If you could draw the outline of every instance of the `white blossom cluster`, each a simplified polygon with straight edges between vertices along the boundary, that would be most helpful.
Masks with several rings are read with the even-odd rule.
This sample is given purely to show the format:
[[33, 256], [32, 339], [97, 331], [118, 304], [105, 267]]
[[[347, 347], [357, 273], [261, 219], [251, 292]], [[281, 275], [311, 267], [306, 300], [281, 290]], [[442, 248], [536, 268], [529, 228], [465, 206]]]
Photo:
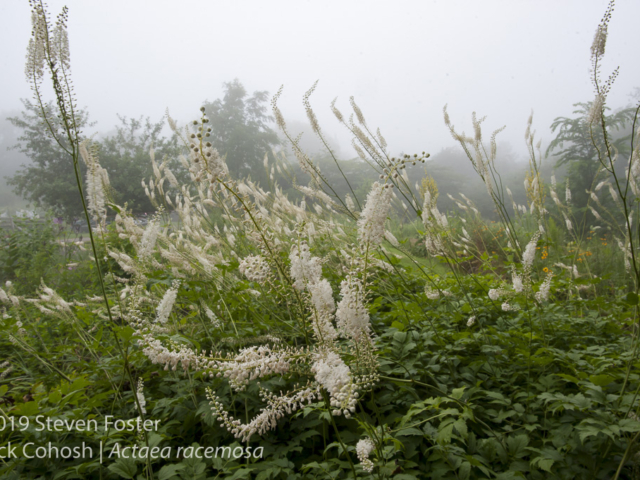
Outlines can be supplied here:
[[538, 292], [536, 292], [535, 297], [538, 302], [540, 302], [548, 300], [550, 292], [551, 282], [553, 275], [550, 271], [543, 282], [540, 286]]
[[81, 156], [87, 167], [86, 180], [87, 186], [86, 190], [87, 200], [87, 208], [92, 214], [97, 223], [103, 223], [106, 219], [106, 202], [105, 191], [110, 185], [107, 171], [101, 167], [93, 150], [90, 146], [90, 140], [85, 140], [80, 145], [79, 149]]
[[146, 408], [146, 400], [144, 394], [144, 383], [142, 378], [139, 378], [137, 384], [136, 395], [140, 409], [142, 414], [146, 414], [147, 412], [145, 406]]
[[436, 300], [440, 298], [442, 296], [447, 297], [451, 297], [453, 294], [448, 290], [434, 289], [429, 286], [430, 285], [426, 285], [425, 288], [425, 293], [428, 299], [432, 300]]
[[220, 319], [218, 317], [209, 307], [205, 306], [205, 313], [207, 317], [215, 328], [219, 328], [221, 325]]
[[385, 230], [385, 234], [384, 235], [387, 241], [393, 245], [395, 247], [399, 247], [400, 245], [396, 237], [389, 231]]
[[443, 233], [447, 231], [449, 226], [448, 221], [445, 215], [440, 213], [438, 209], [435, 201], [432, 197], [430, 191], [425, 190], [422, 209], [422, 220], [426, 230], [425, 241], [425, 245], [428, 253], [433, 256], [446, 256], [447, 254], [443, 240]]
[[373, 471], [374, 465], [372, 461], [369, 458], [371, 454], [375, 449], [375, 445], [370, 438], [365, 438], [358, 441], [356, 448], [356, 453], [362, 467], [364, 471], [370, 473]]
[[522, 276], [518, 274], [514, 271], [512, 274], [512, 282], [513, 288], [516, 293], [520, 293], [524, 290], [524, 286]]
[[330, 393], [330, 401], [331, 405], [334, 409], [332, 413], [336, 415], [344, 414], [348, 418], [355, 411], [358, 395], [356, 387], [353, 383], [353, 380], [350, 369], [336, 352], [327, 351], [317, 354], [316, 360], [311, 369], [315, 376], [316, 381]]
[[179, 282], [176, 281], [165, 293], [161, 301], [156, 310], [157, 314], [156, 318], [156, 322], [161, 324], [165, 324], [168, 320], [174, 305], [176, 299], [179, 286]]
[[[302, 193], [307, 196], [320, 201], [324, 203], [328, 210], [333, 211], [337, 205], [327, 194], [320, 190], [307, 187], [303, 186], [296, 185], [295, 188]], [[315, 204], [319, 207], [321, 205]], [[317, 213], [320, 215], [321, 211]]]
[[316, 338], [321, 343], [331, 342], [337, 338], [337, 333], [332, 323], [335, 306], [332, 288], [328, 281], [321, 277], [322, 273], [321, 260], [317, 257], [311, 257], [307, 243], [302, 241], [299, 249], [297, 245], [293, 245], [289, 256], [291, 263], [290, 267], [291, 275], [294, 281], [294, 287], [299, 290], [307, 289], [311, 296], [311, 302], [315, 311], [312, 320], [312, 324]]
[[[616, 238], [617, 244], [623, 253], [623, 255], [625, 266], [625, 270], [629, 273], [631, 272], [631, 268], [633, 259], [633, 256], [631, 250], [631, 244], [626, 237], [624, 242], [618, 238]], [[577, 273], [577, 269], [574, 265], [574, 270], [575, 268]], [[573, 277], [577, 278], [577, 274]]]
[[6, 378], [14, 369], [14, 368], [10, 363], [9, 361], [6, 361], [1, 364], [0, 365], [0, 369], [4, 369], [2, 373], [0, 375], [0, 380], [2, 380]]
[[138, 269], [135, 261], [128, 255], [124, 253], [115, 251], [110, 251], [109, 256], [113, 258], [125, 272], [132, 274], [138, 273]]
[[290, 267], [291, 275], [294, 280], [294, 287], [300, 291], [304, 290], [307, 283], [315, 283], [321, 278], [322, 272], [321, 260], [317, 257], [311, 257], [309, 248], [306, 242], [302, 241], [299, 246], [293, 245], [289, 256], [290, 260]]
[[440, 298], [440, 292], [437, 290], [433, 289], [426, 285], [425, 289], [425, 293], [428, 299], [432, 300], [436, 300]]
[[239, 271], [249, 280], [261, 284], [265, 282], [269, 275], [270, 269], [268, 264], [262, 256], [258, 255], [250, 255], [241, 260], [239, 267]]
[[[56, 292], [52, 289], [48, 287], [42, 282], [39, 290], [38, 291], [38, 299], [25, 299], [25, 301], [32, 304], [44, 314], [56, 316], [60, 318], [70, 318], [75, 314], [71, 308], [73, 306], [85, 306], [85, 304], [76, 301], [74, 302], [67, 302]], [[10, 294], [9, 299], [14, 306], [19, 306], [19, 298]], [[4, 299], [1, 291], [0, 293], [0, 299]]]
[[143, 260], [150, 257], [153, 254], [160, 229], [160, 225], [158, 221], [154, 219], [155, 220], [150, 221], [147, 226], [138, 245], [137, 251], [139, 259]]
[[[533, 296], [531, 273], [537, 247], [537, 242], [541, 234], [541, 231], [536, 231], [527, 245], [522, 255], [522, 262], [523, 268], [520, 274], [514, 268], [512, 272], [512, 286], [513, 290], [508, 290], [503, 288], [493, 289], [489, 289], [488, 295], [491, 300], [496, 301], [504, 296], [511, 297], [515, 294], [519, 293], [523, 293], [527, 296]], [[544, 299], [548, 298], [550, 286], [550, 275], [541, 286], [539, 292], [535, 294], [535, 297]], [[518, 309], [517, 306], [510, 304], [508, 299], [502, 305], [503, 311], [513, 311]]]
[[168, 348], [158, 339], [149, 334], [145, 334], [139, 342], [143, 352], [148, 359], [154, 364], [164, 365], [164, 370], [171, 370], [176, 371], [179, 363], [185, 372], [190, 368], [207, 367], [212, 369], [217, 367], [216, 362], [206, 362], [207, 359], [199, 357], [194, 351], [185, 345], [173, 345], [173, 349]]
[[[11, 306], [15, 306], [17, 307], [20, 303], [20, 301], [18, 297], [9, 293], [8, 293], [2, 288], [0, 288], [0, 300], [1, 302]], [[8, 288], [8, 289], [10, 293], [10, 289]], [[9, 283], [11, 282], [6, 282]]]
[[423, 224], [428, 227], [429, 226], [436, 225], [442, 228], [446, 229], [448, 226], [448, 221], [446, 216], [439, 211], [435, 202], [432, 198], [431, 194], [429, 190], [425, 190], [423, 203], [422, 216]]
[[536, 252], [537, 242], [540, 236], [540, 232], [536, 232], [532, 237], [529, 243], [528, 243], [522, 256], [522, 263], [524, 267], [525, 271], [530, 271], [534, 261]]
[[490, 289], [488, 293], [488, 295], [491, 300], [496, 301], [502, 296], [509, 293], [507, 290], [500, 288], [496, 289]]
[[502, 305], [502, 310], [506, 312], [511, 311], [518, 311], [519, 309], [520, 308], [516, 305], [509, 304], [508, 301], [505, 301]]
[[231, 387], [237, 391], [241, 391], [247, 386], [249, 382], [265, 376], [276, 374], [283, 375], [289, 371], [290, 365], [289, 357], [285, 352], [278, 350], [274, 351], [268, 346], [263, 345], [261, 346], [255, 346], [242, 349], [232, 360], [218, 363], [217, 367], [220, 371], [217, 375], [226, 377], [229, 381]]
[[386, 220], [389, 209], [392, 196], [392, 184], [382, 184], [375, 181], [368, 195], [363, 209], [358, 220], [358, 237], [360, 244], [364, 247], [373, 248], [379, 245], [385, 237], [385, 233], [384, 224]]
[[25, 75], [29, 81], [35, 81], [38, 85], [42, 80], [44, 72], [46, 53], [47, 23], [46, 17], [44, 11], [41, 6], [36, 4], [35, 11], [32, 11], [32, 37], [29, 41], [27, 52], [27, 61], [25, 69]]
[[337, 324], [340, 331], [348, 337], [357, 342], [369, 337], [370, 331], [369, 314], [364, 302], [364, 288], [361, 280], [350, 273], [341, 283], [341, 294], [342, 298], [338, 305], [336, 313]]
[[253, 434], [262, 435], [268, 431], [274, 429], [277, 425], [278, 420], [287, 414], [291, 414], [321, 397], [318, 390], [310, 387], [306, 387], [290, 395], [277, 396], [261, 389], [260, 395], [267, 405], [261, 412], [248, 423], [244, 424], [239, 420], [233, 418], [228, 412], [215, 394], [211, 389], [207, 389], [207, 395], [214, 415], [221, 425], [237, 438], [247, 443]]
[[336, 307], [333, 297], [333, 292], [330, 284], [325, 278], [317, 282], [307, 284], [307, 288], [311, 296], [311, 300], [315, 309], [315, 317], [313, 323], [314, 330], [316, 337], [321, 343], [330, 342], [336, 339], [338, 335], [336, 330], [332, 324], [333, 316]]

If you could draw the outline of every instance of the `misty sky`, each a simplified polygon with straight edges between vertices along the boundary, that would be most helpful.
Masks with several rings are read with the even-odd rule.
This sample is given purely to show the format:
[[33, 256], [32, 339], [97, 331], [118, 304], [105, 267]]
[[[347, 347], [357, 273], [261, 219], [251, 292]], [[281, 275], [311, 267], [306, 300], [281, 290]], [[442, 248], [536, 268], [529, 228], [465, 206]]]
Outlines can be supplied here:
[[[268, 90], [272, 96], [283, 83], [286, 88], [279, 104], [286, 118], [304, 120], [303, 94], [318, 78], [321, 82], [310, 100], [326, 133], [339, 139], [344, 155], [351, 156], [350, 137], [333, 117], [328, 106], [335, 96], [343, 113], [349, 112], [349, 96], [354, 95], [370, 126], [380, 127], [392, 153], [433, 152], [454, 144], [442, 120], [442, 107], [446, 102], [457, 130], [471, 132], [471, 111], [487, 116], [485, 133], [506, 124], [507, 128], [498, 138], [510, 142], [516, 151], [524, 152], [524, 131], [531, 108], [535, 111], [534, 125], [546, 146], [552, 138], [548, 125], [557, 116], [571, 115], [573, 103], [591, 100], [594, 93], [589, 79], [590, 47], [596, 27], [608, 5], [604, 0], [520, 1], [277, 1], [236, 1], [48, 0], [49, 10], [54, 19], [64, 4], [69, 7], [69, 31], [73, 76], [79, 105], [88, 108], [99, 132], [110, 130], [117, 122], [116, 115], [161, 117], [168, 106], [173, 117], [184, 122], [198, 116], [201, 102], [222, 96], [222, 83], [237, 77], [249, 91]], [[30, 14], [28, 0], [1, 0], [0, 5], [0, 113], [22, 107], [18, 99], [31, 97], [24, 76], [24, 57], [30, 33]], [[619, 65], [620, 74], [608, 101], [613, 108], [628, 105], [633, 87], [640, 87], [640, 63], [638, 57], [640, 1], [619, 0], [610, 25], [603, 76]]]

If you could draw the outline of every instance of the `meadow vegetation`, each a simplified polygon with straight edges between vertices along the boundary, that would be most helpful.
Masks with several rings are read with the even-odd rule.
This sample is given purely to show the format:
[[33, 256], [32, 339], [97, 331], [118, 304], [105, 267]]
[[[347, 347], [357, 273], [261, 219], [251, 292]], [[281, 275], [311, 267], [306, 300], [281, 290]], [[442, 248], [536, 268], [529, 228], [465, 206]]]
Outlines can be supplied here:
[[[208, 104], [190, 124], [180, 125], [166, 115], [177, 142], [173, 158], [147, 145], [150, 169], [142, 190], [156, 212], [146, 225], [138, 224], [129, 204], [118, 204], [118, 193], [91, 140], [82, 136], [71, 80], [65, 9], [52, 23], [41, 2], [33, 0], [33, 32], [26, 69], [48, 138], [66, 152], [67, 168], [75, 173], [78, 208], [85, 213], [91, 242], [62, 241], [53, 226], [25, 223], [2, 237], [0, 253], [1, 301], [0, 454], [5, 453], [0, 469], [2, 479], [295, 479], [299, 478], [478, 479], [631, 479], [640, 475], [639, 262], [640, 130], [638, 108], [608, 123], [606, 99], [617, 72], [603, 81], [600, 70], [613, 1], [598, 26], [591, 51], [595, 96], [578, 123], [591, 143], [580, 154], [567, 156], [568, 179], [546, 181], [541, 172], [543, 155], [529, 118], [525, 136], [530, 158], [522, 196], [514, 196], [496, 166], [498, 130], [487, 136], [474, 112], [470, 135], [460, 132], [444, 107], [444, 121], [484, 186], [493, 210], [487, 219], [467, 196], [443, 190], [431, 176], [416, 184], [408, 172], [430, 158], [427, 152], [392, 156], [381, 132], [370, 126], [352, 97], [350, 117], [331, 104], [336, 120], [353, 134], [353, 146], [372, 171], [369, 181], [349, 179], [350, 162], [341, 161], [324, 136], [310, 102], [315, 84], [302, 99], [310, 125], [327, 150], [326, 163], [315, 162], [289, 132], [277, 102], [282, 90], [271, 101], [273, 116], [297, 160], [298, 174], [282, 154], [268, 152], [256, 181], [228, 167], [233, 155], [222, 156], [213, 144], [210, 117], [221, 105]], [[43, 100], [48, 77], [53, 85], [54, 103]], [[578, 176], [586, 193], [572, 191], [570, 182]], [[617, 126], [629, 129], [627, 138], [613, 137]], [[286, 178], [287, 195], [277, 179]], [[452, 207], [442, 214], [445, 197]]]

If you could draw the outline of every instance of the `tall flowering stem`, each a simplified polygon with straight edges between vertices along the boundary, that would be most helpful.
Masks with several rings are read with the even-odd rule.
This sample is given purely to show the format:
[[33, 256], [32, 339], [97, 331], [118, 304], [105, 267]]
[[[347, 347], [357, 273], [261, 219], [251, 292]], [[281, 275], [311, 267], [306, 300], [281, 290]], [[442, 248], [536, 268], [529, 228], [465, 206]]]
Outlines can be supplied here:
[[[71, 68], [67, 28], [68, 10], [66, 6], [58, 16], [54, 27], [50, 24], [44, 3], [40, 0], [29, 0], [32, 11], [32, 37], [29, 42], [27, 50], [25, 73], [27, 80], [30, 84], [43, 121], [52, 137], [61, 148], [69, 154], [72, 160], [76, 182], [89, 234], [90, 241], [99, 279], [99, 283], [109, 319], [113, 325], [114, 321], [103, 278], [102, 270], [91, 225], [90, 215], [82, 185], [79, 163], [81, 151], [81, 135], [76, 116], [76, 103], [70, 73]], [[45, 106], [42, 87], [45, 70], [49, 73], [54, 91], [63, 133], [59, 134]], [[90, 174], [89, 186], [96, 186], [91, 199], [97, 218], [103, 211], [98, 181], [104, 181], [104, 174], [97, 171], [98, 166], [94, 166], [94, 170]], [[129, 367], [128, 356], [123, 348], [117, 335], [114, 335], [117, 347], [124, 361], [127, 374], [131, 385], [136, 383]], [[144, 420], [144, 406], [140, 404], [139, 396], [134, 396], [136, 405]], [[152, 474], [150, 460], [147, 459], [147, 475]], [[145, 431], [145, 442], [148, 447], [148, 437]]]
[[[72, 158], [76, 181], [88, 229], [94, 257], [100, 281], [101, 288], [109, 318], [113, 321], [103, 278], [101, 267], [91, 226], [90, 215], [83, 190], [79, 165], [79, 158], [81, 150], [80, 135], [75, 114], [76, 103], [70, 76], [70, 57], [66, 24], [68, 11], [65, 6], [58, 18], [54, 29], [52, 30], [45, 7], [41, 0], [30, 0], [32, 11], [32, 35], [27, 50], [27, 61], [25, 73], [32, 89], [43, 120], [53, 138]], [[49, 117], [43, 98], [42, 85], [45, 68], [50, 72], [62, 126], [64, 131], [64, 136], [60, 136]], [[101, 209], [99, 205], [95, 205], [96, 213]]]
[[[606, 118], [604, 114], [607, 96], [618, 75], [618, 67], [614, 70], [605, 82], [600, 77], [601, 62], [604, 56], [609, 24], [614, 7], [614, 0], [611, 0], [605, 13], [596, 30], [591, 48], [592, 76], [591, 80], [595, 91], [595, 98], [588, 116], [591, 141], [597, 152], [600, 163], [612, 176], [619, 196], [621, 200], [620, 204], [625, 218], [624, 232], [630, 258], [630, 269], [633, 273], [636, 295], [640, 289], [640, 267], [636, 252], [637, 246], [640, 239], [632, 227], [631, 217], [632, 213], [631, 209], [633, 201], [639, 197], [640, 191], [637, 186], [640, 179], [640, 130], [637, 126], [638, 115], [640, 114], [640, 103], [636, 108], [633, 119], [631, 135], [631, 151], [626, 170], [626, 181], [622, 180], [616, 171], [615, 164], [618, 157], [618, 152], [612, 143], [607, 128]], [[594, 125], [599, 125], [602, 131], [601, 144], [594, 132]]]

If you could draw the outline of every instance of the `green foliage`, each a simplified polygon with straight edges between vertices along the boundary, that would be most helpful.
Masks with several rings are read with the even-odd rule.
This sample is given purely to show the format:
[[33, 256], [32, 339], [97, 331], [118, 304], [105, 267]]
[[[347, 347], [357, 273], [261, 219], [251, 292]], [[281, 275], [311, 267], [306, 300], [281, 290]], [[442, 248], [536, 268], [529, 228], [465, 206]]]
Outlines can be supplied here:
[[[151, 212], [155, 209], [140, 187], [142, 181], [153, 177], [152, 165], [148, 162], [150, 147], [154, 149], [159, 162], [169, 159], [168, 166], [177, 178], [184, 181], [186, 173], [177, 159], [179, 150], [176, 137], [166, 138], [161, 135], [163, 122], [153, 123], [149, 120], [120, 118], [121, 124], [116, 126], [116, 133], [94, 143], [98, 148], [102, 166], [107, 170], [112, 188], [112, 201], [118, 204], [126, 204], [134, 213]], [[68, 220], [79, 217], [83, 213], [82, 206], [78, 201], [76, 180], [68, 153], [50, 137], [42, 134], [43, 125], [38, 107], [27, 101], [23, 101], [25, 108], [21, 117], [13, 117], [8, 120], [16, 127], [23, 130], [16, 147], [30, 159], [32, 163], [22, 167], [9, 181], [17, 193], [37, 205], [52, 209], [55, 214]], [[81, 110], [77, 115], [80, 128], [89, 128], [87, 112]], [[80, 171], [84, 174], [87, 166], [80, 162]], [[54, 128], [62, 130], [62, 124], [53, 122]], [[45, 104], [46, 110], [52, 110], [53, 104]]]
[[265, 105], [269, 94], [265, 91], [256, 91], [250, 96], [237, 78], [232, 81], [224, 84], [225, 93], [223, 98], [204, 104], [205, 111], [210, 121], [209, 125], [212, 130], [210, 140], [221, 156], [226, 156], [229, 170], [234, 178], [242, 178], [250, 175], [255, 181], [259, 181], [264, 185], [268, 184], [262, 163], [265, 155], [271, 155], [272, 147], [281, 143], [277, 135], [267, 124], [273, 119], [267, 115]]
[[[48, 135], [43, 134], [47, 128], [42, 119], [42, 109], [49, 119], [49, 124], [59, 137], [63, 134], [64, 128], [58, 117], [53, 114], [54, 108], [53, 101], [40, 106], [23, 99], [24, 109], [20, 117], [12, 117], [8, 119], [15, 127], [22, 129], [22, 134], [18, 139], [19, 143], [15, 146], [32, 161], [25, 165], [6, 181], [17, 194], [39, 206], [52, 209], [55, 214], [70, 219], [77, 217], [82, 213], [82, 205], [78, 202], [76, 180], [69, 155], [65, 149], [69, 149], [68, 142], [61, 145]], [[76, 114], [77, 127], [81, 129], [90, 127], [87, 111], [79, 110]], [[86, 170], [81, 168], [83, 175]]]
[[8, 230], [2, 230], [0, 249], [0, 272], [2, 280], [16, 282], [16, 287], [20, 290], [39, 284], [42, 277], [46, 276], [53, 263], [53, 258], [56, 252], [55, 239], [56, 233], [51, 221], [39, 222], [28, 219], [16, 219], [14, 229]]
[[108, 172], [112, 189], [113, 202], [120, 205], [126, 204], [133, 213], [153, 212], [155, 208], [140, 187], [142, 181], [153, 178], [153, 170], [149, 158], [149, 151], [153, 147], [158, 164], [167, 159], [167, 165], [178, 179], [185, 180], [185, 173], [177, 158], [179, 151], [176, 137], [168, 138], [161, 136], [164, 121], [153, 123], [149, 120], [120, 118], [121, 124], [116, 127], [116, 134], [105, 138], [99, 142], [99, 153], [101, 164]]
[[[556, 168], [567, 166], [567, 175], [572, 195], [571, 202], [579, 213], [587, 215], [583, 228], [589, 225], [597, 224], [597, 220], [588, 212], [586, 207], [589, 202], [589, 192], [595, 188], [597, 182], [610, 177], [604, 170], [598, 152], [598, 145], [602, 145], [604, 141], [602, 123], [597, 122], [589, 123], [589, 115], [593, 102], [574, 104], [573, 118], [565, 117], [559, 117], [554, 120], [551, 126], [552, 133], [557, 131], [557, 136], [549, 145], [546, 151], [546, 156], [553, 152], [557, 159]], [[612, 146], [616, 148], [621, 158], [628, 157], [629, 153], [630, 127], [633, 122], [635, 108], [626, 108], [604, 117], [604, 122]], [[624, 178], [627, 165], [620, 162], [615, 167], [619, 177]]]
[[92, 265], [85, 260], [87, 256], [82, 245], [81, 239], [71, 237], [59, 224], [54, 224], [50, 216], [43, 219], [24, 219], [14, 218], [14, 228], [0, 230], [0, 283], [11, 282], [17, 294], [33, 294], [42, 282], [69, 297], [78, 297], [85, 293], [93, 293], [95, 278]]
[[[29, 429], [3, 433], [3, 444], [51, 443], [58, 448], [86, 444], [97, 452], [102, 441], [105, 456], [116, 448], [146, 445], [132, 432], [81, 431], [64, 427], [61, 432], [37, 431], [35, 418], [70, 421], [95, 418], [101, 426], [109, 414], [122, 419], [136, 418], [132, 387], [123, 373], [124, 363], [115, 350], [113, 334], [123, 340], [136, 376], [144, 379], [148, 418], [159, 422], [159, 428], [148, 434], [148, 444], [171, 452], [170, 457], [150, 461], [156, 478], [213, 478], [219, 476], [241, 478], [349, 478], [349, 468], [341, 451], [341, 442], [352, 447], [370, 425], [380, 425], [381, 448], [374, 456], [377, 476], [398, 478], [479, 479], [487, 478], [576, 479], [609, 478], [616, 469], [628, 439], [640, 431], [640, 423], [627, 413], [636, 409], [634, 394], [621, 394], [625, 379], [624, 364], [631, 358], [633, 337], [626, 330], [631, 307], [626, 301], [576, 295], [530, 311], [504, 312], [485, 295], [495, 284], [492, 276], [464, 277], [461, 284], [450, 275], [436, 279], [455, 299], [426, 300], [417, 271], [407, 271], [404, 287], [396, 290], [389, 278], [375, 282], [370, 310], [380, 357], [380, 382], [361, 399], [354, 419], [335, 418], [339, 438], [323, 402], [310, 404], [289, 419], [283, 418], [275, 430], [245, 445], [236, 443], [231, 435], [214, 422], [203, 389], [212, 382], [199, 374], [194, 377], [150, 366], [125, 327], [110, 328], [82, 307], [75, 307], [80, 323], [62, 321], [53, 330], [49, 321], [23, 321], [21, 341], [40, 351], [37, 357], [18, 353], [3, 335], [0, 350], [15, 353], [8, 357], [15, 369], [1, 388], [5, 412], [16, 421], [22, 416], [31, 419]], [[60, 478], [120, 478], [135, 478], [146, 468], [144, 460], [110, 459], [100, 465], [95, 454], [93, 459], [12, 459], [0, 470], [6, 478]], [[257, 332], [254, 325], [264, 307], [259, 301], [234, 301], [234, 293], [223, 299], [236, 319], [240, 338], [271, 329], [268, 319]], [[176, 452], [191, 447], [264, 448], [261, 459], [203, 458], [176, 457]], [[256, 385], [234, 395], [220, 379], [212, 384], [227, 404], [251, 417], [258, 413]], [[272, 390], [286, 389], [290, 381], [276, 376], [261, 382], [261, 387]], [[571, 291], [574, 282], [567, 276], [554, 279], [553, 292]], [[18, 335], [14, 309], [5, 320], [5, 333]], [[476, 314], [476, 325], [466, 327], [470, 304]], [[636, 390], [640, 377], [632, 372], [628, 392]], [[69, 340], [80, 333], [88, 339], [83, 346]], [[191, 317], [188, 309], [179, 308], [185, 320]], [[228, 324], [221, 336], [233, 333]]]

